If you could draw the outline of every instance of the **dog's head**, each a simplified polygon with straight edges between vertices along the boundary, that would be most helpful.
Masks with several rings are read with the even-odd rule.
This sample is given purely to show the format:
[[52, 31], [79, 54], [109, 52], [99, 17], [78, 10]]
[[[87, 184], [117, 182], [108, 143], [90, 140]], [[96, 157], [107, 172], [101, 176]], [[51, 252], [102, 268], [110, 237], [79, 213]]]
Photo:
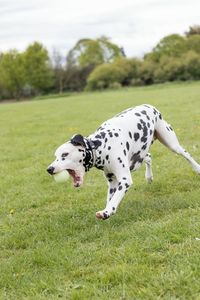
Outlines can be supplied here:
[[85, 173], [85, 168], [84, 164], [86, 153], [86, 146], [83, 135], [78, 134], [74, 136], [73, 136], [70, 141], [63, 144], [56, 150], [55, 154], [56, 160], [51, 163], [47, 169], [47, 172], [52, 175], [53, 175], [60, 172], [64, 170], [67, 170], [73, 179], [74, 186], [77, 187], [81, 186], [83, 182], [83, 178]]

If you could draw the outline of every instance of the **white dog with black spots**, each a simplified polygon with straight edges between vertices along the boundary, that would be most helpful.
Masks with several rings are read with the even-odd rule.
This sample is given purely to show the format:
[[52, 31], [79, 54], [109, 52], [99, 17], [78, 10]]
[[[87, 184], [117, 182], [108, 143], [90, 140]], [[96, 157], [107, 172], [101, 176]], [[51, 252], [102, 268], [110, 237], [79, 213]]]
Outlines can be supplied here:
[[53, 175], [63, 170], [67, 170], [72, 177], [75, 188], [82, 185], [85, 172], [89, 171], [94, 166], [103, 171], [108, 182], [108, 189], [106, 205], [105, 209], [97, 212], [96, 217], [104, 220], [115, 214], [120, 203], [125, 194], [128, 190], [132, 183], [131, 171], [136, 171], [144, 161], [146, 165], [146, 170], [145, 175], [146, 179], [149, 183], [153, 180], [151, 156], [148, 152], [152, 143], [157, 139], [175, 153], [180, 154], [186, 158], [196, 172], [200, 175], [200, 166], [180, 144], [173, 129], [162, 117], [161, 113], [153, 106], [144, 104], [136, 107], [127, 109], [114, 117], [105, 122], [92, 134], [87, 137], [78, 134], [73, 136], [70, 141], [66, 142], [57, 149], [55, 153], [56, 159], [47, 169], [48, 173]]

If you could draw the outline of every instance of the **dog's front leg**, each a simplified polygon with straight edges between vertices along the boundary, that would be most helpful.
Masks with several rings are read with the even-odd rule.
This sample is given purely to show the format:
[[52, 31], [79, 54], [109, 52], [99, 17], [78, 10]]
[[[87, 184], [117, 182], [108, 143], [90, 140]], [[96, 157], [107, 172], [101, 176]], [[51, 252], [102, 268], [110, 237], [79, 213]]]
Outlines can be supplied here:
[[99, 219], [103, 219], [104, 220], [108, 218], [113, 214], [115, 214], [120, 203], [125, 194], [132, 183], [132, 179], [130, 174], [126, 175], [124, 175], [118, 179], [115, 189], [116, 189], [111, 198], [110, 201], [107, 201], [107, 204], [105, 209], [96, 213], [96, 217]]
[[109, 202], [112, 198], [114, 194], [117, 190], [118, 183], [117, 179], [113, 173], [105, 173], [105, 176], [107, 180], [108, 185], [107, 198], [107, 202], [107, 206]]

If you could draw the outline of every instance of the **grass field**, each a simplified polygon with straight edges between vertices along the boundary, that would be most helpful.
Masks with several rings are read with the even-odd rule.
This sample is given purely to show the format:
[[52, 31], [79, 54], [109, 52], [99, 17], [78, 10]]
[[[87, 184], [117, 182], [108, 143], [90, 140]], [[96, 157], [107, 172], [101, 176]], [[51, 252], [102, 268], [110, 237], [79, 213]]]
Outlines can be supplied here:
[[148, 186], [144, 178], [144, 166], [132, 176], [134, 184], [124, 198], [116, 215], [105, 221], [96, 221], [94, 212], [104, 208], [107, 187], [101, 171], [93, 169], [86, 175], [84, 187], [75, 190], [70, 183], [57, 185], [46, 172], [46, 167], [54, 158], [54, 149], [77, 132], [86, 135], [93, 132], [103, 121], [124, 109], [142, 103], [149, 103], [156, 106], [174, 128], [180, 141], [196, 160], [200, 163], [200, 82], [186, 84], [171, 84], [96, 93], [86, 93], [62, 98], [0, 105], [0, 155], [1, 163], [0, 174], [1, 178], [0, 199], [0, 299], [82, 299], [200, 299], [200, 240], [195, 239], [200, 237], [200, 176], [193, 172], [187, 161], [171, 152], [157, 141], [152, 147], [154, 183]]

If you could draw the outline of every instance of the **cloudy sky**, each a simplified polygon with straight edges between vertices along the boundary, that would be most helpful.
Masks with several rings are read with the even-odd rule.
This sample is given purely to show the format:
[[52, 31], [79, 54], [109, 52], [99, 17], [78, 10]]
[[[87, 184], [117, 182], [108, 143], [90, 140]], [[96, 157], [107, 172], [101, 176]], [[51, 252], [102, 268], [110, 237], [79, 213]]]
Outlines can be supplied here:
[[114, 0], [31, 0], [0, 0], [0, 51], [4, 51], [13, 48], [20, 50], [24, 50], [26, 46], [34, 41], [40, 41], [51, 51], [55, 47], [64, 54], [81, 38], [95, 38], [104, 35], [110, 37], [112, 41], [124, 47], [127, 56], [141, 56], [148, 51], [164, 36], [173, 33], [179, 33], [183, 34], [191, 25], [200, 24], [200, 0], [124, 0], [120, 1]]

